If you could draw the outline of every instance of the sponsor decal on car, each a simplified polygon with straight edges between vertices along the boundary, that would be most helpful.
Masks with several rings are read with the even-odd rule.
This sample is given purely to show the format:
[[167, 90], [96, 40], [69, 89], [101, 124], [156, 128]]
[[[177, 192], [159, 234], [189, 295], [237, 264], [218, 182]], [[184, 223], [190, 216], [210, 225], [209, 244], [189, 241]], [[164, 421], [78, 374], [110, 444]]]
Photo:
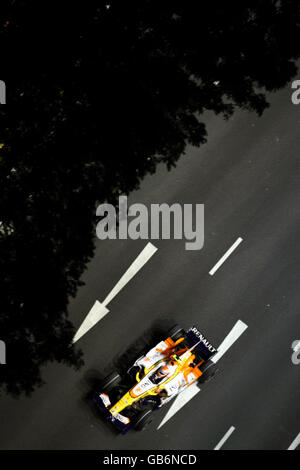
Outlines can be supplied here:
[[100, 397], [102, 400], [104, 404], [107, 408], [111, 405], [111, 403], [107, 394], [103, 393], [102, 394], [101, 392]]
[[129, 418], [124, 416], [119, 413], [117, 413], [114, 415], [116, 419], [117, 419], [121, 422], [126, 425], [129, 424], [130, 420]]
[[204, 336], [196, 327], [193, 327], [188, 330], [194, 333], [210, 352], [214, 353], [217, 350]]

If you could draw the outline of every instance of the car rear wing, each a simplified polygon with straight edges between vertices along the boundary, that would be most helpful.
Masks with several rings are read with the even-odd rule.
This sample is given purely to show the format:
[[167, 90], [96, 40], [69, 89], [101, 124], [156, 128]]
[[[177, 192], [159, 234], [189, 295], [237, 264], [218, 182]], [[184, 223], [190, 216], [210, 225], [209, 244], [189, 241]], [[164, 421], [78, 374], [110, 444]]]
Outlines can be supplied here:
[[217, 351], [217, 347], [216, 349], [199, 330], [195, 325], [188, 330], [186, 334], [190, 344], [190, 348], [194, 348], [194, 351], [199, 354], [199, 355], [202, 359], [207, 360], [211, 358]]

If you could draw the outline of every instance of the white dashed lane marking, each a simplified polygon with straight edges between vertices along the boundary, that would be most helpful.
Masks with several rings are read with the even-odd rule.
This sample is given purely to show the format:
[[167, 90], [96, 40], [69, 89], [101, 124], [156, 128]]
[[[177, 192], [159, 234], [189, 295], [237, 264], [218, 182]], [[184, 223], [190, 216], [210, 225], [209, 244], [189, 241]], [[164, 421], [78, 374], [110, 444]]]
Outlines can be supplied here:
[[230, 428], [219, 442], [215, 447], [214, 450], [220, 450], [224, 444], [228, 439], [234, 431], [236, 427], [232, 426]]
[[240, 236], [234, 243], [220, 259], [215, 265], [209, 272], [209, 273], [211, 276], [215, 274], [215, 273], [239, 245], [243, 240]]

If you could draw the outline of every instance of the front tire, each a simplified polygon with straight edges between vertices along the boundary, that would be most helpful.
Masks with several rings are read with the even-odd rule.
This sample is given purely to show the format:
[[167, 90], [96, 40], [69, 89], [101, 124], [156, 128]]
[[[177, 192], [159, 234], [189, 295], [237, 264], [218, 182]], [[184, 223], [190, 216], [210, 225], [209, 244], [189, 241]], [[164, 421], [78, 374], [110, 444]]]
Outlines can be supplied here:
[[137, 417], [134, 425], [134, 429], [137, 431], [143, 431], [149, 426], [152, 421], [151, 415], [152, 413], [152, 409], [147, 409], [140, 413]]
[[113, 372], [104, 379], [101, 386], [103, 392], [109, 392], [115, 388], [121, 383], [122, 379], [120, 375], [116, 372]]
[[185, 337], [185, 332], [183, 328], [178, 325], [173, 325], [175, 326], [171, 328], [168, 333], [169, 337], [175, 342], [182, 337]]

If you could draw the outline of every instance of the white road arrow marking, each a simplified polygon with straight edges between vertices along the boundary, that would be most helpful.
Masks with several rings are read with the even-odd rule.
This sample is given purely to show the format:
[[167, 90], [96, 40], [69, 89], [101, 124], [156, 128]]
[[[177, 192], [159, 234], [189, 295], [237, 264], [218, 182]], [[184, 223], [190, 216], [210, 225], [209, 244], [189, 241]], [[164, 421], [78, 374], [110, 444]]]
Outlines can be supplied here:
[[137, 273], [149, 260], [157, 250], [157, 249], [153, 244], [149, 242], [146, 246], [131, 265], [102, 303], [106, 306], [124, 287]]
[[221, 266], [232, 253], [239, 245], [243, 240], [240, 236], [234, 243], [220, 259], [215, 265], [209, 272], [209, 273], [211, 276], [215, 274], [215, 273]]
[[103, 304], [98, 301], [96, 301], [88, 314], [78, 330], [77, 331], [73, 339], [73, 343], [74, 343], [79, 340], [82, 336], [100, 321], [109, 311]]
[[300, 432], [291, 444], [287, 450], [294, 450], [299, 446], [300, 442]]
[[[189, 387], [176, 398], [163, 419], [159, 425], [157, 429], [161, 427], [170, 419], [187, 403], [198, 393], [200, 392], [200, 388], [199, 388], [196, 383]], [[214, 355], [212, 359], [216, 364], [226, 352], [237, 340], [241, 335], [247, 328], [247, 325], [240, 320], [239, 319], [230, 332], [225, 338], [219, 347], [217, 352], [215, 356]]]
[[87, 315], [80, 327], [76, 333], [73, 339], [73, 344], [77, 341], [85, 334], [103, 318], [109, 311], [106, 307], [113, 299], [125, 286], [138, 272], [147, 262], [153, 255], [157, 250], [157, 249], [150, 241], [130, 266], [108, 295], [103, 302], [96, 301], [94, 305], [90, 311]]
[[240, 320], [238, 320], [231, 331], [225, 338], [218, 348], [218, 350], [216, 354], [211, 358], [212, 362], [217, 363], [226, 352], [232, 345], [243, 333], [247, 328], [246, 324]]
[[233, 432], [234, 432], [235, 428], [236, 427], [232, 426], [230, 428], [219, 442], [214, 449], [215, 450], [220, 450], [221, 448], [228, 439]]
[[195, 384], [197, 383], [193, 384], [180, 394], [178, 396], [174, 401], [172, 405], [169, 409], [167, 413], [159, 425], [157, 429], [159, 429], [171, 418], [189, 401], [198, 393], [200, 392], [200, 388]]

